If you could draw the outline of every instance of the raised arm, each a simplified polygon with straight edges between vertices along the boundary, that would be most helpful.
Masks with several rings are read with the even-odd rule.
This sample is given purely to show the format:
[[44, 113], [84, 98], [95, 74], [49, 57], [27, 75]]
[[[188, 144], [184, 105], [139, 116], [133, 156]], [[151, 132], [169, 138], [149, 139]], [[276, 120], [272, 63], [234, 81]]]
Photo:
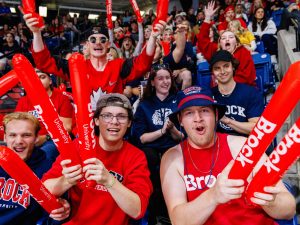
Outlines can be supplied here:
[[138, 27], [139, 39], [134, 52], [133, 55], [134, 56], [135, 56], [139, 55], [142, 49], [144, 41], [144, 32], [142, 23], [138, 23]]
[[186, 25], [180, 24], [177, 27], [176, 32], [175, 30], [176, 36], [176, 47], [172, 53], [173, 58], [175, 63], [179, 63], [184, 53], [184, 51], [186, 43], [186, 33], [184, 32], [187, 32], [188, 28]]
[[33, 34], [33, 39], [32, 44], [34, 52], [39, 52], [43, 50], [44, 49], [44, 45], [42, 37], [41, 32], [42, 29], [36, 26], [38, 23], [38, 19], [34, 17], [32, 17], [32, 14], [25, 14], [23, 17], [27, 26]]

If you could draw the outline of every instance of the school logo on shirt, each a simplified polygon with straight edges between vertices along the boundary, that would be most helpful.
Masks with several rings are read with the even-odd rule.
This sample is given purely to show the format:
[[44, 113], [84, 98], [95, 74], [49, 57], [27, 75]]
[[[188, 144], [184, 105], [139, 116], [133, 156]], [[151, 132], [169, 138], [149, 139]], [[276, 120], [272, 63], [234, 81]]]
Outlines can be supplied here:
[[0, 208], [15, 208], [19, 205], [26, 209], [30, 204], [30, 194], [28, 190], [28, 186], [20, 186], [14, 179], [10, 178], [6, 180], [4, 177], [0, 177], [0, 199], [1, 203], [0, 204]]
[[153, 115], [152, 116], [152, 121], [154, 125], [163, 125], [165, 120], [166, 120], [166, 119], [172, 112], [172, 110], [168, 108], [160, 108], [162, 109], [155, 110]]
[[92, 110], [94, 111], [96, 110], [96, 106], [97, 102], [102, 95], [106, 94], [106, 91], [103, 92], [101, 88], [97, 88], [99, 89], [96, 91], [93, 90], [92, 94], [90, 96], [90, 101], [92, 106]]

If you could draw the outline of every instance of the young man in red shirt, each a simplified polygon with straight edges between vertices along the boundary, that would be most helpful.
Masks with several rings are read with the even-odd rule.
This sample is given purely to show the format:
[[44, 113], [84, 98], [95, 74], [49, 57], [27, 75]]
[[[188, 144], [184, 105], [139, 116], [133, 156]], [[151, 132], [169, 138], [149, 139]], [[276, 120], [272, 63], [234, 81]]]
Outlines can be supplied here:
[[[102, 95], [97, 103], [97, 107], [94, 115], [96, 139], [97, 139], [96, 150], [96, 158], [91, 158], [84, 161], [82, 165], [69, 166], [71, 160], [67, 159], [63, 160], [59, 157], [50, 170], [43, 178], [45, 186], [55, 195], [59, 196], [68, 190], [70, 201], [71, 199], [72, 213], [68, 225], [80, 225], [84, 224], [95, 225], [101, 224], [110, 225], [129, 225], [129, 218], [141, 218], [146, 211], [150, 195], [152, 191], [152, 187], [146, 158], [143, 152], [122, 139], [131, 124], [133, 117], [132, 108], [129, 100], [123, 95], [115, 93]], [[97, 185], [93, 188], [83, 188], [77, 184], [82, 178], [95, 181]]]
[[[87, 46], [89, 50], [89, 59], [86, 60], [87, 70], [89, 81], [91, 101], [93, 109], [94, 111], [95, 109], [97, 101], [102, 94], [109, 93], [123, 93], [126, 83], [139, 78], [149, 71], [152, 64], [156, 46], [156, 39], [163, 31], [166, 24], [164, 21], [159, 21], [154, 27], [148, 42], [146, 46], [139, 56], [128, 59], [116, 59], [108, 62], [107, 55], [108, 49], [110, 46], [107, 30], [102, 29], [98, 32], [94, 32], [89, 36]], [[64, 73], [62, 69], [57, 66], [55, 61], [51, 56], [42, 39], [40, 28], [36, 27], [37, 23], [37, 19], [30, 14], [25, 14], [24, 18], [27, 25], [33, 34], [32, 54], [37, 67], [43, 71], [68, 79], [68, 75]]]

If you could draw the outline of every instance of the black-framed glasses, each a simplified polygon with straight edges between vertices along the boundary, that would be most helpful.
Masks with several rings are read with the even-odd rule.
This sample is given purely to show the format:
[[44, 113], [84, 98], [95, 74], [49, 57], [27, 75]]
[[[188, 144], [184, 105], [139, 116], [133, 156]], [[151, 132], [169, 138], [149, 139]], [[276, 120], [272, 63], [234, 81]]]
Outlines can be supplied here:
[[123, 123], [122, 124], [127, 122], [128, 120], [128, 115], [123, 114], [119, 114], [115, 115], [108, 113], [104, 114], [100, 114], [100, 116], [105, 123], [109, 123], [114, 120], [112, 119], [115, 118], [116, 118], [119, 123]]
[[99, 37], [91, 36], [88, 40], [89, 42], [94, 44], [98, 41], [96, 40], [99, 39], [100, 43], [103, 44], [107, 42], [109, 40], [107, 38], [103, 36]]

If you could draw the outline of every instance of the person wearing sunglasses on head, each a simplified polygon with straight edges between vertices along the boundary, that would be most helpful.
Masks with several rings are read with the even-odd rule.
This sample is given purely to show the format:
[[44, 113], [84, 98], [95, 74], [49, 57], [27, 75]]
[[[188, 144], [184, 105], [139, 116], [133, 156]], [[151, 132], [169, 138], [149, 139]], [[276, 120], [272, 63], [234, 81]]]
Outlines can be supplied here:
[[[96, 140], [96, 158], [90, 158], [83, 162], [83, 166], [79, 165], [69, 166], [71, 160], [67, 159], [62, 161], [60, 156], [50, 170], [43, 178], [45, 186], [58, 197], [68, 190], [70, 200], [72, 208], [70, 219], [66, 224], [69, 225], [97, 225], [101, 224], [110, 225], [129, 225], [129, 217], [136, 219], [143, 217], [147, 209], [149, 197], [152, 191], [152, 187], [149, 175], [146, 158], [142, 151], [122, 139], [131, 124], [133, 117], [132, 108], [130, 102], [124, 95], [115, 93], [102, 95], [98, 101], [96, 110], [94, 116]], [[83, 177], [87, 180], [92, 180], [96, 182], [95, 188], [81, 188], [79, 182]], [[78, 151], [78, 143], [75, 142]]]
[[[125, 83], [138, 78], [142, 76], [150, 69], [154, 54], [155, 48], [155, 43], [158, 35], [162, 33], [166, 24], [164, 21], [159, 21], [154, 27], [152, 31], [151, 36], [148, 43], [139, 56], [127, 59], [119, 59], [108, 61], [107, 56], [108, 49], [110, 46], [107, 29], [102, 28], [98, 31], [94, 31], [89, 35], [87, 46], [89, 50], [89, 58], [86, 62], [89, 81], [91, 100], [93, 110], [95, 110], [97, 100], [102, 93], [123, 93]], [[32, 54], [37, 67], [42, 70], [59, 76], [65, 76], [61, 70], [57, 66], [43, 42], [41, 34], [41, 29], [36, 26], [38, 24], [37, 19], [30, 14], [25, 14], [24, 19], [27, 25], [33, 34]]]

